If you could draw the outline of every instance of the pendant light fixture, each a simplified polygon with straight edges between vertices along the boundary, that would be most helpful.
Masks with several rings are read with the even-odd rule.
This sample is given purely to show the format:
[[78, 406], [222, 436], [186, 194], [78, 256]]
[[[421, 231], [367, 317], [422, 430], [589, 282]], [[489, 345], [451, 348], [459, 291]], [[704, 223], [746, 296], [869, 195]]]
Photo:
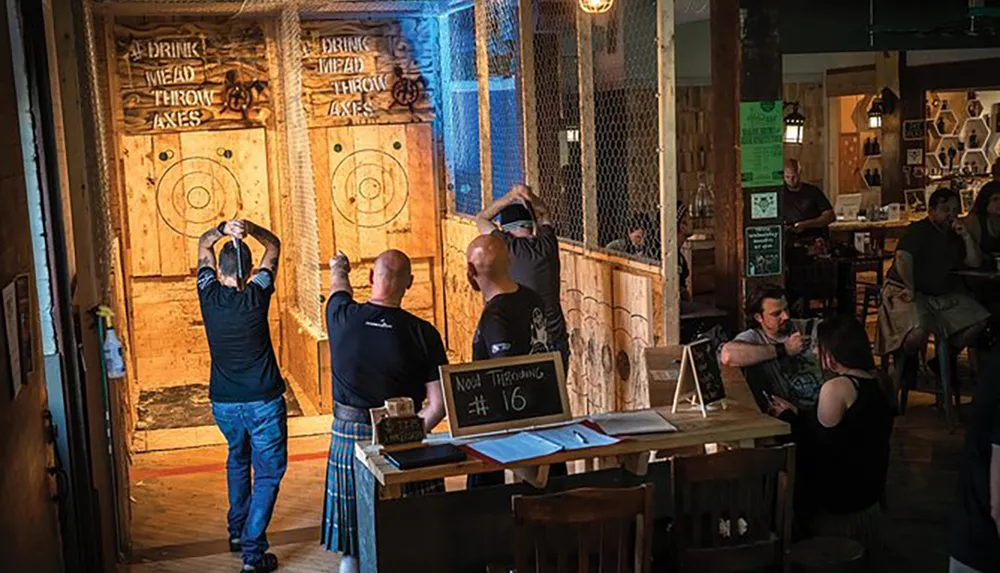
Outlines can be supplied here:
[[578, 0], [580, 8], [584, 12], [592, 14], [599, 14], [604, 13], [610, 10], [614, 4], [614, 0]]
[[868, 112], [868, 128], [873, 130], [881, 129], [884, 110], [882, 101], [880, 97], [873, 98], [873, 100], [870, 108]]

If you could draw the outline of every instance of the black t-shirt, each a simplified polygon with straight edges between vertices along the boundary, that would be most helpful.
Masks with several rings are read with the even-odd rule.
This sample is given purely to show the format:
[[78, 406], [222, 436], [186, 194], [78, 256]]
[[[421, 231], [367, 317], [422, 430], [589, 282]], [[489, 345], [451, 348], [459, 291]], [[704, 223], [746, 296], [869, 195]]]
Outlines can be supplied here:
[[955, 507], [950, 546], [951, 555], [966, 565], [986, 573], [1000, 573], [1000, 537], [997, 532], [997, 527], [990, 515], [990, 494], [989, 481], [990, 463], [993, 447], [1000, 444], [1000, 385], [995, 377], [1000, 368], [1000, 357], [994, 353], [980, 371], [982, 375], [974, 390], [974, 397], [966, 426], [966, 438], [959, 481], [958, 501]]
[[432, 324], [400, 308], [381, 306], [370, 302], [359, 304], [346, 292], [337, 292], [332, 295], [325, 310], [330, 350], [333, 398], [335, 402], [362, 409], [381, 407], [387, 398], [406, 397], [413, 399], [415, 407], [419, 409], [426, 397], [426, 384], [440, 380], [438, 367], [448, 362], [441, 336]]
[[524, 286], [519, 286], [518, 290], [512, 293], [495, 295], [485, 306], [473, 339], [473, 360], [481, 360], [511, 356], [518, 356], [548, 352], [556, 349], [549, 337], [545, 322], [542, 300], [537, 293]]
[[204, 267], [198, 271], [198, 291], [202, 316], [206, 331], [211, 357], [210, 399], [219, 402], [245, 402], [269, 400], [283, 394], [285, 387], [272, 345], [268, 317], [274, 278], [270, 270], [262, 269], [249, 281], [242, 292], [218, 283], [215, 269]]
[[[785, 187], [781, 194], [781, 209], [783, 221], [789, 225], [819, 217], [825, 211], [834, 209], [825, 194], [816, 186], [802, 182], [798, 191], [792, 191]], [[826, 229], [808, 229], [799, 233], [799, 237], [813, 237], [826, 236]]]
[[[966, 251], [963, 239], [950, 229], [941, 230], [927, 218], [911, 224], [897, 246], [897, 251], [904, 251], [912, 255], [914, 287], [917, 292], [927, 295], [938, 296], [955, 292], [962, 288], [961, 280], [951, 272], [963, 268]], [[902, 283], [902, 278], [894, 265], [890, 270], [889, 277]]]
[[511, 258], [510, 274], [514, 281], [536, 292], [542, 298], [549, 337], [553, 344], [563, 344], [567, 339], [567, 330], [560, 300], [560, 264], [558, 239], [552, 225], [539, 225], [535, 236], [528, 238], [517, 237], [498, 230], [493, 233], [504, 240]]

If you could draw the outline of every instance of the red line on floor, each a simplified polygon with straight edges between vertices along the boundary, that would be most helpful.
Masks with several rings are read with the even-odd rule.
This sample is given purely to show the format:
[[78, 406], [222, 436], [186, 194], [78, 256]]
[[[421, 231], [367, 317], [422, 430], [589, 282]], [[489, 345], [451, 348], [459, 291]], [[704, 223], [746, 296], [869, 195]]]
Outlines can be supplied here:
[[[166, 477], [221, 471], [225, 471], [225, 463], [213, 463], [211, 464], [205, 464], [173, 467], [158, 469], [134, 469], [131, 473], [133, 481], [139, 481], [153, 478]], [[289, 454], [288, 459], [289, 463], [296, 462], [320, 459], [325, 459], [328, 455], [328, 451], [320, 451], [297, 454]]]

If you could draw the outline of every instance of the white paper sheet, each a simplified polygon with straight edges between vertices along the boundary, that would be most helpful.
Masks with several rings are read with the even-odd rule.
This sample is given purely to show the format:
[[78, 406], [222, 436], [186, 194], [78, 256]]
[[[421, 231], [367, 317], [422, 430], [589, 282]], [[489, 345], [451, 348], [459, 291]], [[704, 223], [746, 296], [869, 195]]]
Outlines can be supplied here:
[[530, 430], [531, 434], [556, 444], [565, 450], [572, 450], [611, 445], [621, 440], [598, 432], [582, 424], [571, 424], [571, 425], [535, 430]]
[[471, 448], [500, 463], [505, 464], [550, 455], [563, 449], [560, 445], [526, 432], [520, 432], [515, 434], [507, 436], [487, 439], [469, 444]]

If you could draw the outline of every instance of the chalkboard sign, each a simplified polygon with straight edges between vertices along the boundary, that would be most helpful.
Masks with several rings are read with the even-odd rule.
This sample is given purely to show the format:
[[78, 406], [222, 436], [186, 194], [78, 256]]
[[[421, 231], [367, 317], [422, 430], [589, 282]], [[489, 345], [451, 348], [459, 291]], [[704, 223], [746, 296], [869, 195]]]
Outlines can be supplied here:
[[774, 276], [782, 274], [782, 250], [781, 227], [777, 225], [768, 226], [746, 227], [745, 232], [746, 268], [747, 277], [755, 277]]
[[677, 412], [677, 407], [682, 398], [682, 393], [692, 386], [691, 402], [700, 409], [703, 415], [707, 415], [705, 405], [720, 401], [726, 397], [724, 382], [710, 340], [701, 340], [685, 346], [681, 363], [680, 373], [674, 397], [673, 412]]
[[557, 352], [481, 361], [458, 365], [445, 365], [440, 368], [446, 399], [446, 406], [451, 432], [454, 437], [516, 429], [568, 420], [572, 418], [568, 400], [561, 357]]

